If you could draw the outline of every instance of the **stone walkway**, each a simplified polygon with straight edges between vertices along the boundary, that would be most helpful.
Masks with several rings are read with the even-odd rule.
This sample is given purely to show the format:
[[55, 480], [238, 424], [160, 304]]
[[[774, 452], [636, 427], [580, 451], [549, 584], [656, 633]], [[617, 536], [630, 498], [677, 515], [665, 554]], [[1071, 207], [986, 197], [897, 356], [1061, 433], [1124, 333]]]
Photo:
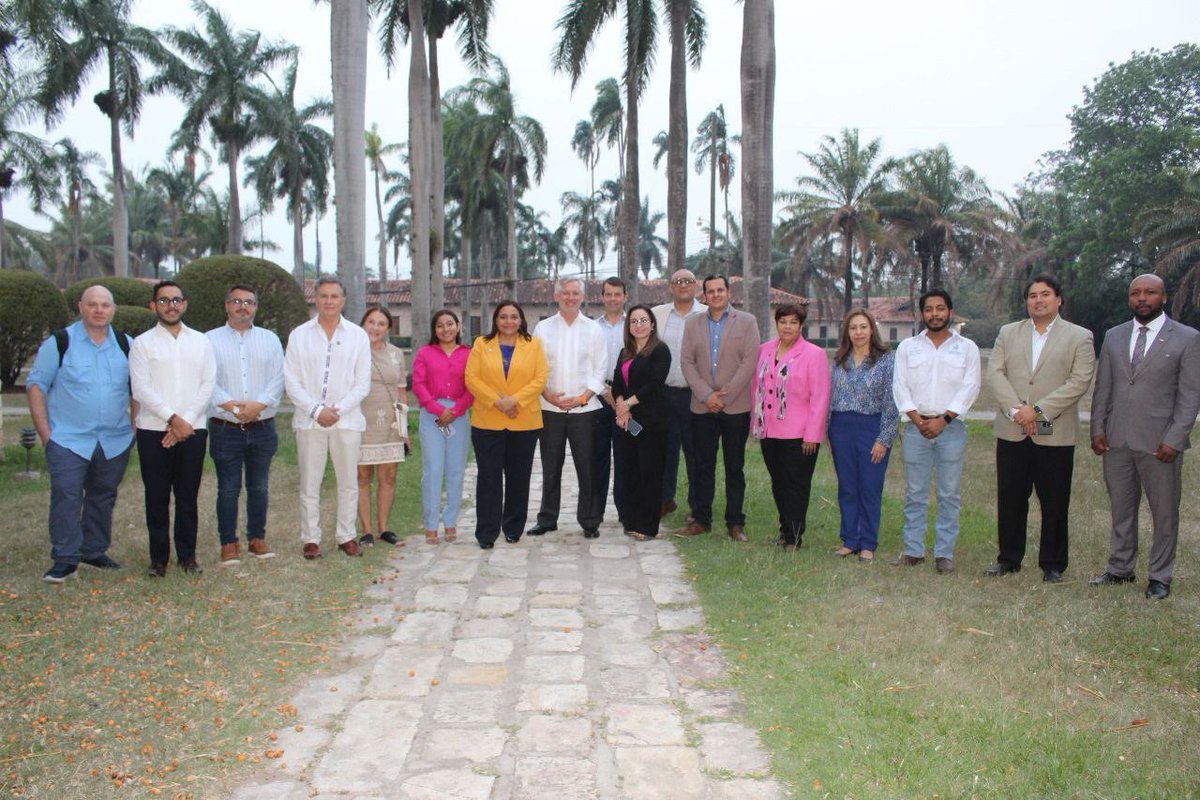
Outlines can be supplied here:
[[[468, 508], [461, 517], [459, 542], [430, 547], [416, 538], [397, 551], [383, 579], [371, 586], [358, 624], [363, 632], [341, 645], [341, 673], [316, 676], [294, 697], [295, 726], [279, 730], [276, 746], [284, 751], [272, 767], [232, 793], [235, 800], [295, 800], [342, 797], [406, 800], [570, 800], [580, 798], [775, 800], [789, 796], [783, 785], [770, 777], [770, 762], [754, 730], [737, 721], [743, 707], [736, 693], [726, 687], [724, 658], [703, 632], [703, 615], [671, 541], [635, 543], [625, 538], [614, 518], [605, 522], [598, 540], [586, 540], [572, 523], [544, 536], [480, 551], [473, 538], [474, 512]], [[563, 507], [573, 510], [578, 492], [569, 458], [563, 476]], [[541, 487], [539, 472], [534, 476], [532, 524]], [[473, 464], [465, 486], [474, 491]]]

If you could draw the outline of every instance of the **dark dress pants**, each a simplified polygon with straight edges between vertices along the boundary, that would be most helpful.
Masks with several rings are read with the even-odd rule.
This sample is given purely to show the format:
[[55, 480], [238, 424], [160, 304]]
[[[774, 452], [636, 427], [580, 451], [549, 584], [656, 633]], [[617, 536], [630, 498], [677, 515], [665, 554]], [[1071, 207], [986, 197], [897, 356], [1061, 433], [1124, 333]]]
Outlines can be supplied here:
[[46, 445], [45, 456], [51, 484], [49, 522], [52, 558], [56, 564], [78, 564], [81, 559], [92, 559], [106, 554], [111, 544], [112, 516], [120, 484], [124, 477], [132, 446], [110, 459], [105, 456], [102, 447], [97, 443], [90, 459], [85, 459], [51, 440]]
[[[623, 522], [627, 519], [628, 497], [629, 490], [626, 475], [619, 467], [621, 461], [619, 452], [624, 440], [615, 421], [615, 410], [601, 398], [602, 406], [598, 422], [596, 426], [594, 479], [596, 512], [602, 518], [606, 509], [610, 483], [609, 477], [612, 472], [612, 492], [619, 519]], [[613, 470], [614, 464], [619, 466]]]
[[690, 389], [665, 386], [665, 394], [669, 415], [666, 444], [666, 455], [661, 498], [663, 503], [675, 501], [681, 448], [688, 482], [687, 504], [689, 511], [694, 512], [696, 507], [697, 467], [696, 447], [692, 424], [693, 414], [690, 409], [692, 394]]
[[1074, 461], [1074, 446], [1038, 446], [1028, 437], [1018, 442], [997, 439], [996, 454], [999, 563], [1020, 567], [1025, 554], [1027, 521], [1031, 491], [1036, 490], [1041, 510], [1041, 527], [1039, 567], [1044, 570], [1066, 571], [1068, 563], [1068, 527], [1070, 495]]
[[625, 521], [626, 529], [653, 537], [658, 535], [661, 515], [660, 487], [666, 458], [667, 423], [646, 424], [636, 437], [625, 431], [618, 433], [622, 443], [618, 453], [617, 472], [626, 474], [627, 482], [632, 484], [630, 500]]
[[750, 427], [750, 413], [729, 414], [721, 413], [692, 414], [692, 430], [695, 441], [697, 461], [696, 488], [696, 502], [692, 510], [697, 524], [712, 526], [717, 452], [719, 447], [723, 457], [726, 497], [725, 520], [728, 525], [745, 525], [743, 508], [745, 489], [744, 465], [745, 449]]
[[162, 445], [164, 431], [137, 429], [136, 439], [145, 494], [146, 522], [149, 535], [149, 550], [151, 563], [164, 565], [169, 562], [171, 545], [170, 508], [174, 498], [174, 542], [177, 562], [184, 563], [195, 559], [198, 524], [198, 496], [207, 444], [207, 430], [197, 429], [192, 436], [168, 448]]
[[586, 530], [598, 528], [602, 520], [602, 513], [597, 513], [594, 492], [584, 488], [594, 486], [595, 429], [601, 416], [599, 410], [577, 414], [543, 411], [543, 427], [538, 438], [541, 455], [543, 488], [537, 524], [545, 528], [557, 528], [561, 499], [561, 478], [567, 442], [569, 442], [580, 489], [576, 511], [578, 524]]
[[507, 538], [520, 538], [528, 515], [530, 480], [539, 431], [488, 430], [472, 427], [471, 432], [477, 467], [476, 501], [477, 505], [475, 538], [482, 544], [494, 543], [502, 531]]
[[800, 545], [805, 531], [813, 475], [819, 452], [819, 446], [811, 455], [803, 452], [803, 439], [790, 439], [763, 438], [760, 442], [761, 452], [771, 479], [773, 497], [779, 514], [781, 536], [787, 544]]

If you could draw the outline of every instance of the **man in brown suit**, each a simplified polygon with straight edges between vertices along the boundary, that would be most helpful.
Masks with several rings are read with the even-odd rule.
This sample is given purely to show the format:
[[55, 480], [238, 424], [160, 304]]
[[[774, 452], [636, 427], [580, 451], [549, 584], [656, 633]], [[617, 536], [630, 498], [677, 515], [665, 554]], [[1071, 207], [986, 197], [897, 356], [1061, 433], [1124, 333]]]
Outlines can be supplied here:
[[1111, 549], [1106, 571], [1091, 581], [1092, 586], [1133, 582], [1138, 546], [1138, 511], [1143, 491], [1151, 509], [1153, 536], [1148, 566], [1150, 576], [1145, 597], [1163, 600], [1169, 596], [1178, 531], [1183, 452], [1190, 446], [1190, 432], [1200, 411], [1200, 332], [1167, 318], [1163, 311], [1168, 297], [1162, 279], [1149, 273], [1133, 279], [1129, 289], [1129, 304], [1135, 318], [1107, 331], [1100, 354], [1092, 408], [1091, 439], [1093, 452], [1103, 457], [1103, 474], [1110, 498], [1112, 518]]
[[1025, 552], [1029, 496], [1035, 488], [1041, 509], [1041, 535], [1038, 561], [1045, 582], [1060, 583], [1068, 562], [1068, 522], [1075, 447], [1078, 431], [1078, 402], [1090, 386], [1096, 365], [1091, 331], [1064, 320], [1059, 314], [1062, 305], [1061, 286], [1054, 276], [1043, 274], [1034, 276], [1026, 286], [1025, 295], [1029, 319], [1002, 326], [989, 361], [986, 379], [998, 405], [993, 427], [997, 439], [996, 454], [999, 553], [996, 563], [984, 570], [990, 578], [1020, 571]]
[[755, 316], [730, 307], [728, 279], [720, 274], [702, 280], [707, 313], [690, 317], [686, 320], [682, 343], [682, 370], [692, 394], [691, 405], [693, 433], [697, 464], [696, 497], [692, 522], [676, 534], [682, 536], [693, 536], [710, 531], [712, 523], [717, 448], [722, 450], [726, 484], [725, 518], [730, 539], [746, 542], [743, 506], [745, 492], [744, 461], [745, 447], [750, 428], [751, 386], [760, 340]]

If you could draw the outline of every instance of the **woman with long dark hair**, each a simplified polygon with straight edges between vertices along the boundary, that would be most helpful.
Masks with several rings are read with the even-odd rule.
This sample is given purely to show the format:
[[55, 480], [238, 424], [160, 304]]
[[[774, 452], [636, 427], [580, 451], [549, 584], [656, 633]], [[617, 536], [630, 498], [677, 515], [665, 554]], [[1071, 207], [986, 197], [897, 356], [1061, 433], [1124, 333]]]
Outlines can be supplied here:
[[468, 357], [465, 376], [467, 388], [473, 396], [471, 432], [477, 463], [477, 520], [475, 536], [482, 549], [491, 549], [502, 530], [508, 543], [519, 542], [526, 521], [532, 464], [542, 423], [540, 396], [547, 382], [548, 364], [540, 340], [530, 335], [523, 309], [514, 300], [504, 300], [494, 308], [491, 333], [476, 340]]
[[843, 545], [833, 552], [841, 557], [857, 554], [860, 561], [872, 563], [878, 542], [883, 487], [891, 448], [898, 429], [898, 413], [892, 394], [894, 356], [879, 336], [875, 318], [865, 309], [852, 309], [843, 320], [832, 372], [831, 408], [828, 436], [838, 480], [838, 497], [841, 516], [840, 536]]
[[626, 485], [632, 487], [631, 503], [626, 513], [626, 533], [635, 540], [644, 541], [657, 537], [661, 515], [661, 487], [665, 468], [668, 413], [664, 389], [671, 362], [670, 350], [657, 336], [657, 322], [651, 306], [637, 305], [628, 311], [625, 322], [624, 347], [619, 356], [611, 387], [616, 421], [622, 440], [618, 453], [617, 469], [622, 470]]

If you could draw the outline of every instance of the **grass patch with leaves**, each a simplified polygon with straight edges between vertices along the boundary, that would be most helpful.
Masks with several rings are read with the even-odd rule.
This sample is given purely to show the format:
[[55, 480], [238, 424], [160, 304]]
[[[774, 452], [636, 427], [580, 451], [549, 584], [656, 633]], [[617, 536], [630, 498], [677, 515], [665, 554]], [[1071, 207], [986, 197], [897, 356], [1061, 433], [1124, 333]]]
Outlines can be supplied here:
[[[288, 702], [299, 682], [332, 662], [332, 649], [363, 602], [363, 590], [378, 576], [393, 550], [384, 544], [368, 550], [364, 559], [343, 558], [333, 547], [334, 486], [332, 472], [326, 478], [322, 516], [328, 555], [315, 563], [302, 560], [296, 515], [296, 453], [289, 417], [279, 420], [281, 447], [272, 469], [272, 503], [266, 538], [278, 557], [260, 562], [246, 556], [238, 567], [219, 567], [215, 514], [215, 479], [209, 462], [200, 494], [200, 538], [198, 558], [207, 571], [197, 578], [171, 568], [165, 580], [149, 580], [142, 488], [134, 452], [114, 516], [114, 544], [109, 553], [125, 566], [117, 573], [84, 567], [59, 588], [42, 583], [39, 576], [50, 564], [46, 524], [48, 485], [40, 448], [34, 450], [34, 469], [44, 470], [40, 481], [15, 481], [13, 475], [24, 468], [24, 451], [14, 443], [27, 419], [10, 418], [4, 428], [4, 458], [0, 462], [0, 496], [9, 523], [0, 584], [0, 792], [7, 796], [54, 798], [150, 797], [205, 798], [227, 795], [227, 787], [258, 764], [285, 756], [273, 746], [272, 731], [295, 724]], [[419, 457], [402, 466], [392, 524], [396, 531], [416, 531], [420, 520]]]
[[1200, 586], [1195, 582], [1198, 526], [1185, 509], [1196, 507], [1196, 472], [1185, 463], [1184, 521], [1173, 596], [1163, 603], [1144, 599], [1144, 559], [1135, 586], [1091, 588], [1086, 580], [1103, 569], [1108, 547], [1108, 506], [1097, 458], [1085, 447], [1077, 448], [1072, 521], [1072, 562], [1065, 584], [1043, 584], [1036, 560], [1038, 518], [1035, 505], [1024, 572], [993, 580], [981, 575], [996, 554], [994, 444], [989, 425], [972, 423], [955, 575], [939, 577], [930, 562], [915, 568], [892, 568], [884, 562], [901, 551], [903, 468], [899, 447], [892, 457], [878, 562], [869, 566], [830, 555], [839, 543], [835, 477], [827, 451], [819, 461], [804, 548], [789, 554], [774, 545], [776, 516], [765, 468], [753, 444], [747, 458], [749, 545], [730, 543], [719, 524], [712, 534], [687, 541], [680, 548], [704, 607], [709, 627], [727, 653], [731, 682], [746, 698], [748, 717], [774, 755], [774, 772], [806, 796], [855, 797], [1195, 797], [1200, 779], [1195, 743], [1200, 737]]

